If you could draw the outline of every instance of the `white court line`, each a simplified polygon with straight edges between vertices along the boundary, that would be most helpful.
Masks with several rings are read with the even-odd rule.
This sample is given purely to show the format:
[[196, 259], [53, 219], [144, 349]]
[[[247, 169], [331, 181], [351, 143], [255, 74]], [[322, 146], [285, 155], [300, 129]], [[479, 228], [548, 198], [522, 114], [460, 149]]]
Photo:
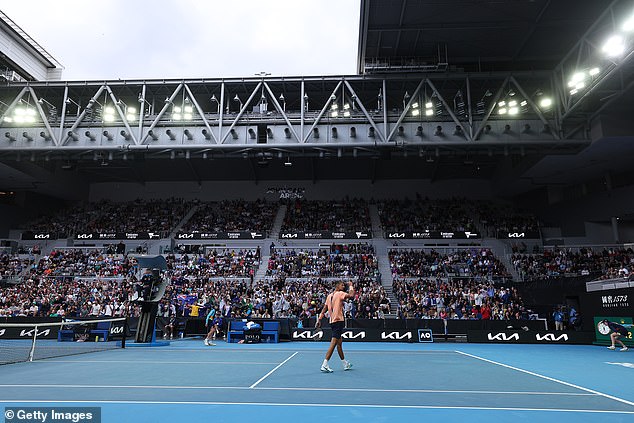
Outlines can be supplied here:
[[[145, 360], [54, 360], [55, 363], [72, 363], [76, 364], [89, 363], [129, 363], [140, 364], [144, 363], [155, 364], [204, 364], [249, 365], [268, 365], [279, 364], [276, 362], [253, 362], [243, 361], [239, 362], [227, 361], [167, 361], [157, 360], [153, 361]], [[42, 363], [49, 364], [51, 363], [37, 360], [31, 363]]]
[[[212, 350], [218, 353], [225, 352], [241, 352], [245, 353], [254, 352], [267, 352], [271, 353], [282, 352], [294, 352], [298, 349], [274, 348], [253, 348], [245, 347], [245, 349], [239, 348], [229, 348], [221, 347], [219, 348], [211, 348], [207, 349], [203, 348], [179, 348], [158, 350], [160, 349], [150, 350], [149, 348], [144, 350], [142, 354], [149, 353], [180, 353], [184, 351], [193, 352], [209, 351]], [[356, 354], [384, 354], [388, 353], [391, 355], [399, 354], [404, 355], [409, 355], [456, 354], [455, 350], [411, 351], [400, 350], [396, 351], [370, 350], [364, 351], [351, 349], [350, 352]], [[328, 344], [324, 343], [324, 349], [313, 349], [301, 350], [300, 352], [304, 353], [323, 354], [325, 349], [327, 349]], [[113, 350], [104, 350], [110, 352], [114, 351], [128, 353], [134, 349], [115, 349]], [[138, 349], [135, 351], [141, 351]]]
[[256, 382], [249, 387], [251, 388], [255, 388], [258, 384], [264, 380], [283, 365], [300, 352], [296, 351], [290, 356], [285, 360], [261, 378]]
[[55, 388], [68, 389], [77, 388], [82, 389], [86, 388], [95, 389], [131, 389], [182, 390], [249, 390], [253, 389], [258, 390], [281, 391], [325, 391], [379, 393], [418, 393], [461, 394], [481, 394], [485, 395], [489, 394], [500, 395], [541, 395], [546, 396], [550, 395], [571, 396], [597, 396], [599, 395], [588, 393], [546, 392], [524, 391], [486, 391], [464, 390], [441, 390], [419, 389], [383, 389], [361, 388], [322, 388], [308, 387], [304, 388], [296, 387], [258, 387], [254, 388], [248, 387], [222, 386], [191, 386], [169, 385], [92, 385], [26, 384], [0, 384], [0, 388]]
[[524, 373], [571, 387], [591, 393], [597, 395], [616, 401], [632, 406], [634, 406], [634, 402], [630, 401], [617, 397], [594, 390], [577, 385], [557, 379], [530, 371], [498, 362], [481, 357], [471, 354], [459, 351], [455, 351], [459, 354], [465, 355], [476, 359], [507, 368]]
[[275, 407], [304, 407], [327, 408], [352, 408], [397, 409], [430, 409], [453, 410], [498, 411], [523, 411], [546, 412], [579, 413], [604, 414], [634, 414], [634, 411], [598, 410], [560, 409], [536, 408], [508, 407], [488, 407], [466, 406], [435, 406], [413, 405], [387, 405], [365, 404], [316, 404], [288, 403], [220, 402], [188, 401], [126, 401], [108, 400], [102, 401], [80, 400], [76, 401], [66, 400], [25, 400], [3, 399], [5, 405], [12, 403], [24, 404], [31, 403], [53, 404], [57, 403], [62, 404], [140, 404], [163, 405], [199, 405], [252, 406]]

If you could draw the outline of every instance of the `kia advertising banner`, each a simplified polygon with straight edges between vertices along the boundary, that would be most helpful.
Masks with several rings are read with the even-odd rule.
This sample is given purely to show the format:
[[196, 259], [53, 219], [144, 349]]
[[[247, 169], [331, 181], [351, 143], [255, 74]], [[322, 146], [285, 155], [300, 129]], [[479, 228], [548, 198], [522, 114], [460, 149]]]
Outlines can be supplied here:
[[59, 234], [57, 233], [43, 232], [33, 232], [29, 231], [27, 232], [23, 232], [21, 235], [21, 239], [24, 240], [55, 240], [59, 238]]
[[178, 241], [183, 240], [230, 240], [234, 239], [245, 240], [259, 240], [265, 238], [265, 234], [261, 232], [235, 231], [237, 232], [178, 232], [174, 238]]
[[[342, 338], [347, 342], [432, 342], [433, 338], [431, 334], [431, 330], [422, 329], [418, 330], [390, 329], [364, 328], [346, 328], [342, 333]], [[324, 328], [291, 328], [291, 332], [290, 341], [330, 341], [332, 332], [328, 326]]]
[[388, 239], [395, 239], [393, 240], [402, 239], [478, 239], [482, 237], [478, 232], [462, 231], [421, 231], [419, 232], [386, 232], [385, 237]]
[[[18, 327], [8, 327], [0, 328], [0, 340], [5, 339], [33, 339], [36, 331], [35, 326], [30, 328]], [[42, 328], [41, 327], [37, 329], [37, 339], [57, 339], [58, 335], [59, 326], [50, 327]]]
[[312, 231], [310, 232], [281, 232], [278, 238], [283, 240], [298, 239], [372, 239], [372, 233], [364, 231], [348, 232], [340, 232], [318, 231]]
[[499, 230], [497, 233], [497, 238], [500, 239], [540, 239], [540, 233], [537, 231], [503, 231]]
[[467, 341], [470, 343], [505, 343], [528, 344], [592, 344], [594, 340], [594, 334], [590, 332], [566, 331], [538, 331], [508, 330], [491, 331], [481, 330], [469, 330], [467, 333]]
[[77, 240], [91, 240], [95, 241], [104, 240], [150, 240], [161, 239], [161, 236], [159, 232], [119, 232], [115, 233], [113, 232], [111, 233], [77, 233], [74, 238]]

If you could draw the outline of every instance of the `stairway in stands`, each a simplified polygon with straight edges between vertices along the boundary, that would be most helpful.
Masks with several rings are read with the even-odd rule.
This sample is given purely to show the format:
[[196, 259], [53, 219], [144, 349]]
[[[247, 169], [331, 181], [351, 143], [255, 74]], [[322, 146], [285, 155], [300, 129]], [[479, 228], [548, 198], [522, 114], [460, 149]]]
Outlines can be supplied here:
[[266, 275], [267, 268], [270, 257], [270, 244], [278, 242], [279, 236], [286, 212], [287, 206], [281, 204], [278, 210], [271, 230], [267, 238], [262, 241], [261, 248], [261, 258], [260, 265], [254, 276], [254, 281], [262, 280]]
[[168, 237], [173, 239], [176, 235], [183, 227], [193, 216], [196, 212], [200, 206], [198, 205], [194, 205], [174, 228], [170, 233]]
[[380, 222], [380, 218], [377, 205], [373, 204], [369, 206], [372, 229], [372, 234], [373, 238], [372, 242], [375, 248], [375, 252], [378, 264], [382, 285], [390, 301], [390, 313], [384, 317], [388, 318], [398, 318], [398, 302], [392, 290], [392, 275], [388, 255], [390, 244], [384, 237]]
[[510, 247], [504, 242], [500, 240], [493, 238], [488, 238], [484, 240], [483, 244], [489, 247], [493, 253], [502, 263], [506, 267], [507, 271], [511, 274], [514, 281], [522, 281], [518, 271], [513, 265], [510, 259]]

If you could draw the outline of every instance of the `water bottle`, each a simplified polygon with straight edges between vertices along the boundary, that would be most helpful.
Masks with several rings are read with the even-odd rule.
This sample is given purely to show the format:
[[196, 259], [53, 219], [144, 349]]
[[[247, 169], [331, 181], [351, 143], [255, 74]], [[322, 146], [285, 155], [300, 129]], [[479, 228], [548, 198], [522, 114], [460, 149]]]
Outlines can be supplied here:
[[180, 333], [179, 331], [179, 336], [182, 340], [184, 336], [184, 335], [182, 331]]

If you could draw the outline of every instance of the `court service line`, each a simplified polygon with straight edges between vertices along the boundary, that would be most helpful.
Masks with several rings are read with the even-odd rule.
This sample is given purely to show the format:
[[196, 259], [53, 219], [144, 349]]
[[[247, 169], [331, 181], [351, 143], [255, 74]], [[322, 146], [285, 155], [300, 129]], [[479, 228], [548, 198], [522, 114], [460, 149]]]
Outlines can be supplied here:
[[13, 403], [18, 404], [36, 403], [47, 404], [137, 404], [164, 405], [206, 405], [239, 406], [284, 407], [333, 408], [407, 409], [429, 409], [452, 410], [497, 411], [521, 411], [575, 413], [608, 414], [619, 414], [634, 415], [634, 411], [569, 409], [530, 408], [520, 407], [489, 407], [467, 406], [442, 406], [420, 405], [392, 405], [370, 404], [329, 404], [307, 403], [285, 403], [225, 402], [185, 401], [146, 401], [114, 400], [101, 400], [97, 401], [89, 400], [25, 400], [3, 399], [3, 403], [5, 407]]
[[260, 383], [273, 373], [283, 365], [299, 353], [299, 351], [295, 351], [294, 353], [281, 363], [261, 378], [256, 382], [250, 386], [250, 388], [254, 388]]
[[634, 402], [617, 397], [571, 383], [530, 371], [495, 361], [471, 354], [460, 351], [455, 351], [459, 354], [503, 367], [507, 368], [544, 379], [594, 394], [616, 401], [629, 405], [634, 407]]
[[440, 390], [418, 389], [383, 389], [361, 388], [331, 388], [305, 387], [259, 387], [253, 388], [249, 387], [223, 386], [192, 386], [170, 385], [97, 385], [24, 384], [0, 384], [0, 388], [29, 388], [84, 389], [141, 389], [145, 390], [149, 389], [162, 390], [247, 390], [254, 389], [259, 390], [282, 391], [326, 391], [349, 392], [378, 393], [432, 393], [445, 394], [480, 394], [484, 395], [488, 394], [503, 395], [535, 395], [584, 396], [598, 396], [597, 394], [585, 393], [549, 392], [523, 391], [486, 391], [464, 390]]

